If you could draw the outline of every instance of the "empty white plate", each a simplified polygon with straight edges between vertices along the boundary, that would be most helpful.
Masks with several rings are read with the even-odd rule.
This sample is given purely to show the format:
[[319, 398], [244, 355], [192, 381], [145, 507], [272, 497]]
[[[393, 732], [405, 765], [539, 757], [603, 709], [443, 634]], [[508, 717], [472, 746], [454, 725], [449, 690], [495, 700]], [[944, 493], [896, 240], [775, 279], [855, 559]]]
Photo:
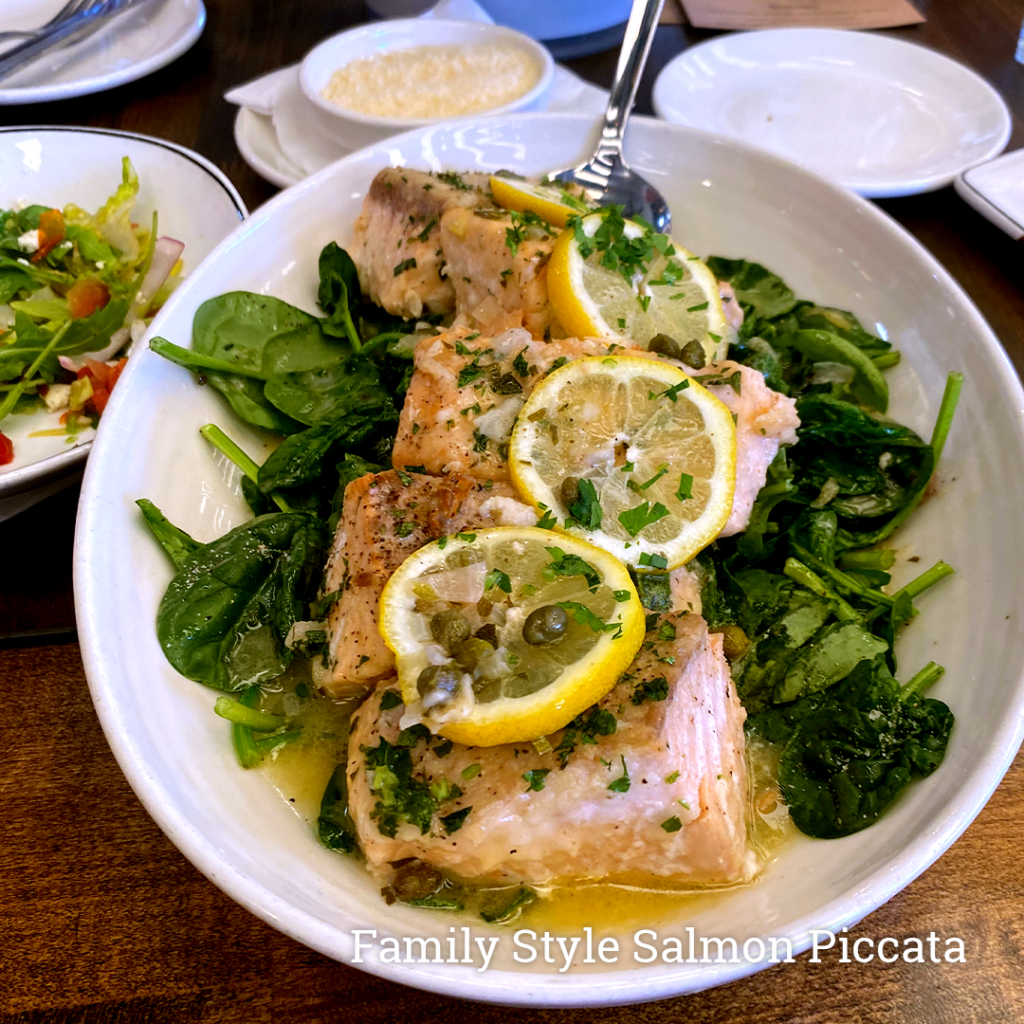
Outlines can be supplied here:
[[[198, 39], [205, 25], [206, 13], [202, 0], [151, 0], [146, 3], [115, 15], [92, 34], [78, 42], [52, 50], [5, 79], [0, 86], [0, 106], [52, 101], [99, 92], [136, 80], [165, 66], [189, 49]], [[29, 29], [45, 23], [61, 9], [65, 0], [0, 0], [0, 29]], [[0, 53], [13, 46], [18, 39], [0, 44]]]
[[793, 160], [867, 197], [892, 197], [928, 191], [948, 185], [960, 172], [1001, 152], [1009, 138], [1012, 123], [1005, 102], [989, 84], [968, 68], [931, 50], [875, 34], [824, 29], [778, 29], [725, 35], [687, 50], [664, 67], [654, 86], [653, 103], [658, 115], [667, 120], [716, 132], [769, 150]]

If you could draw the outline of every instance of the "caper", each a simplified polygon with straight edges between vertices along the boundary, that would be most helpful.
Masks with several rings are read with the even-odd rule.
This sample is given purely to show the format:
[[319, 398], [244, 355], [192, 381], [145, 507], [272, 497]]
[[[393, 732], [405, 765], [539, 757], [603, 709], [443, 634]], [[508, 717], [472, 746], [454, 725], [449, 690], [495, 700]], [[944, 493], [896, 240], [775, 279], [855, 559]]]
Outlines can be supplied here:
[[579, 481], [576, 477], [569, 476], [564, 479], [560, 488], [560, 497], [564, 507], [568, 509], [573, 505], [578, 502], [580, 495]]
[[493, 647], [498, 647], [498, 637], [496, 624], [491, 623], [485, 623], [474, 634], [475, 637], [485, 641]]
[[661, 354], [673, 359], [680, 359], [680, 346], [672, 337], [660, 332], [652, 338], [648, 346], [649, 351], [654, 353]]
[[702, 369], [706, 364], [706, 354], [703, 345], [698, 340], [694, 340], [687, 343], [683, 348], [679, 358], [686, 365], [695, 369]]
[[417, 690], [421, 697], [431, 697], [433, 703], [444, 703], [451, 699], [458, 691], [460, 682], [460, 673], [452, 664], [446, 665], [431, 665], [422, 670], [417, 680]]
[[469, 637], [472, 631], [469, 622], [458, 610], [448, 609], [434, 615], [430, 621], [430, 631], [434, 639], [449, 651]]
[[523, 638], [527, 643], [535, 646], [554, 642], [562, 638], [568, 628], [568, 616], [565, 610], [555, 605], [548, 605], [535, 609], [526, 619], [523, 626]]
[[444, 877], [438, 869], [421, 861], [415, 861], [397, 870], [392, 883], [392, 889], [399, 900], [423, 899], [439, 891], [444, 884]]
[[459, 666], [468, 671], [475, 669], [480, 661], [495, 650], [494, 646], [486, 640], [476, 637], [472, 637], [457, 646], [453, 652], [456, 661]]
[[723, 637], [723, 652], [726, 658], [731, 662], [740, 658], [750, 649], [751, 642], [745, 633], [738, 625], [724, 625], [720, 631]]

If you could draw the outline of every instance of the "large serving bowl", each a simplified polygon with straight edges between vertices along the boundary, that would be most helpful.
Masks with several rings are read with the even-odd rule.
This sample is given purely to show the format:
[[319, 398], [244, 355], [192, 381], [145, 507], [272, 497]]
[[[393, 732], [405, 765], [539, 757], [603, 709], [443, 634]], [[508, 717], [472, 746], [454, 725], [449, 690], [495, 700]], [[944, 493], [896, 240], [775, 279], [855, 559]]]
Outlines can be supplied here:
[[[694, 251], [755, 259], [778, 271], [799, 295], [851, 310], [904, 354], [891, 378], [893, 415], [928, 436], [948, 370], [967, 374], [961, 405], [942, 461], [938, 490], [897, 537], [902, 579], [942, 556], [958, 573], [920, 600], [921, 613], [897, 645], [905, 678], [932, 658], [948, 669], [931, 694], [950, 703], [958, 717], [945, 762], [933, 776], [912, 786], [876, 827], [842, 840], [823, 842], [800, 838], [785, 847], [757, 884], [735, 891], [659, 932], [680, 935], [685, 924], [710, 937], [790, 937], [796, 950], [808, 947], [811, 929], [839, 932], [887, 900], [933, 862], [976, 816], [1001, 778], [1021, 741], [1024, 705], [1023, 540], [1018, 521], [1024, 502], [1024, 395], [998, 341], [959, 287], [927, 252], [874, 206], [779, 158], [700, 131], [639, 119], [631, 124], [626, 157], [671, 203], [677, 240]], [[237, 769], [223, 723], [211, 712], [215, 694], [176, 675], [158, 649], [153, 618], [172, 569], [136, 514], [135, 498], [150, 497], [175, 522], [205, 542], [249, 517], [232, 476], [197, 433], [208, 420], [219, 423], [260, 460], [265, 440], [235, 421], [213, 389], [198, 387], [187, 373], [146, 351], [133, 358], [104, 418], [87, 472], [76, 541], [76, 599], [84, 660], [95, 703], [112, 748], [136, 793], [173, 842], [216, 884], [275, 927], [340, 961], [354, 961], [353, 929], [374, 929], [377, 936], [446, 936], [459, 919], [406, 907], [387, 907], [361, 865], [318, 846], [308, 828], [258, 773]], [[152, 332], [188, 346], [193, 315], [201, 301], [232, 289], [253, 289], [315, 311], [318, 253], [329, 240], [346, 243], [372, 177], [384, 165], [402, 163], [426, 169], [513, 169], [531, 174], [571, 165], [591, 151], [598, 126], [587, 117], [522, 115], [422, 129], [342, 160], [263, 206], [195, 271], [161, 314]], [[636, 965], [625, 955], [616, 966], [507, 968], [425, 963], [387, 965], [364, 951], [361, 967], [404, 983], [468, 998], [537, 1005], [624, 1003], [691, 992], [750, 973], [767, 962]]]

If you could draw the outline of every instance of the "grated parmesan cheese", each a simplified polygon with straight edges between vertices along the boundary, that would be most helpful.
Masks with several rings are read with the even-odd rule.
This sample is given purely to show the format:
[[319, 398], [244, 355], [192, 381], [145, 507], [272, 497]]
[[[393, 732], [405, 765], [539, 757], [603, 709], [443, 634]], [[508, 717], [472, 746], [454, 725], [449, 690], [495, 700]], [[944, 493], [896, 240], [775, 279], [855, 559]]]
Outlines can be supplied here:
[[511, 102], [532, 89], [539, 81], [541, 70], [530, 54], [516, 46], [479, 45], [467, 47], [420, 47], [378, 54], [352, 61], [334, 72], [322, 95], [337, 106], [360, 113], [397, 118], [439, 118], [457, 116], [495, 108]]

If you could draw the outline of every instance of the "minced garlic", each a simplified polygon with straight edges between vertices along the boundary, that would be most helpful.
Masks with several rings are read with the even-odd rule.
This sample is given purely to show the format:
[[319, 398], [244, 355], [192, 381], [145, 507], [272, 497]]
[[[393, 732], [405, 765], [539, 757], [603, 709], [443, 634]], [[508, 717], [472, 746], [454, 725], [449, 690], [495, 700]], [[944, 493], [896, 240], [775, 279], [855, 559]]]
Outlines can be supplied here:
[[398, 118], [436, 118], [457, 116], [496, 108], [508, 104], [532, 89], [539, 81], [541, 70], [530, 54], [516, 46], [478, 45], [467, 47], [420, 47], [380, 54], [355, 60], [335, 71], [323, 92], [325, 98], [340, 107], [361, 113]]

